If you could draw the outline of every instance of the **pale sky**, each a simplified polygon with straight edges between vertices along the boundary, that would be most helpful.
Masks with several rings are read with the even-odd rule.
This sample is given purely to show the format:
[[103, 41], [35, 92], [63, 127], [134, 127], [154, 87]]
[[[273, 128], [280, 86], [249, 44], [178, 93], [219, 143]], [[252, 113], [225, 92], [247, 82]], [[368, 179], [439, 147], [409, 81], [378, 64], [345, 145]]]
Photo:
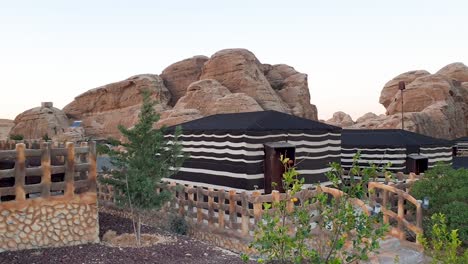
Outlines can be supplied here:
[[369, 111], [381, 114], [385, 110], [378, 102], [381, 89], [388, 80], [405, 71], [423, 69], [433, 72], [452, 62], [468, 63], [468, 1], [409, 1], [369, 1], [293, 1], [242, 1], [175, 1], [112, 0], [48, 1], [0, 0], [0, 118], [12, 118], [27, 109], [38, 106], [43, 101], [53, 101], [56, 107], [61, 108], [85, 91], [105, 84], [122, 80], [136, 74], [149, 73], [158, 74], [171, 63], [196, 55], [210, 56], [216, 51], [227, 48], [246, 48], [253, 52], [262, 63], [276, 64], [285, 63], [308, 75], [312, 103], [317, 105], [320, 119], [327, 119], [338, 110], [351, 114], [354, 119]]

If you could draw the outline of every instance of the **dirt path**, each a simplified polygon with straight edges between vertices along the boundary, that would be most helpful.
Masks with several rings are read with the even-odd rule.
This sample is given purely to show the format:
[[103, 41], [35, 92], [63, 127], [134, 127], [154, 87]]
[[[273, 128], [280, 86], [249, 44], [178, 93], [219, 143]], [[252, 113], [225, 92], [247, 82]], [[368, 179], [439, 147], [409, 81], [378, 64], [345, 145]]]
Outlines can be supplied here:
[[[0, 263], [17, 264], [29, 263], [28, 264], [56, 263], [79, 264], [110, 263], [114, 264], [119, 263], [131, 264], [136, 263], [156, 263], [179, 264], [188, 263], [192, 264], [243, 263], [240, 259], [238, 255], [225, 251], [202, 242], [188, 237], [169, 234], [157, 229], [145, 226], [141, 229], [145, 233], [152, 233], [173, 236], [177, 241], [169, 244], [160, 244], [144, 248], [123, 248], [111, 247], [101, 244], [92, 244], [79, 246], [33, 250], [28, 250], [0, 253]], [[110, 228], [119, 234], [132, 231], [130, 220], [105, 213], [100, 213], [99, 219], [100, 225], [100, 237]]]

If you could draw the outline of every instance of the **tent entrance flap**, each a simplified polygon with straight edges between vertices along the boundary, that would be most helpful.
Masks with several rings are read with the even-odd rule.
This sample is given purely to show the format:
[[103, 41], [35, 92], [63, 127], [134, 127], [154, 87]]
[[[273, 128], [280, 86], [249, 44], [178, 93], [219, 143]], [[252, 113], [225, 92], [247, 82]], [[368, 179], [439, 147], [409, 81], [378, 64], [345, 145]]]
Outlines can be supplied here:
[[285, 170], [284, 166], [281, 162], [281, 156], [288, 158], [293, 162], [289, 165], [294, 165], [295, 159], [295, 146], [286, 142], [272, 142], [270, 143], [265, 143], [264, 146], [265, 157], [264, 158], [264, 184], [265, 194], [268, 194], [272, 192], [272, 190], [277, 190], [281, 192], [284, 192], [283, 184], [282, 180], [282, 176]]
[[407, 156], [407, 173], [414, 173], [418, 175], [425, 172], [428, 168], [428, 157], [421, 155], [415, 154], [411, 154]]

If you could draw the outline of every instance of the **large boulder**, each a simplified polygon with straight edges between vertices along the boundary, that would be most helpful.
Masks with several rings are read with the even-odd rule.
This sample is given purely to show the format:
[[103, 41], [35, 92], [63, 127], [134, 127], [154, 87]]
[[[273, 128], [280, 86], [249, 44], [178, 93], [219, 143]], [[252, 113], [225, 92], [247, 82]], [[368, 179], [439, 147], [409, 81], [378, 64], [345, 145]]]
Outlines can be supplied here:
[[293, 67], [283, 64], [274, 65], [272, 66], [263, 64], [263, 67], [266, 77], [273, 89], [278, 93], [280, 97], [288, 106], [290, 108], [293, 115], [314, 120], [318, 120], [316, 106], [310, 103], [310, 95], [308, 87], [308, 83], [307, 74], [297, 72]]
[[215, 80], [209, 79], [205, 79], [193, 83], [188, 87], [187, 92], [177, 103], [174, 108], [163, 113], [160, 120], [157, 125], [160, 126], [164, 125], [168, 126], [178, 124], [177, 122], [181, 121], [185, 122], [206, 116], [222, 113], [232, 113], [245, 112], [262, 111], [262, 108], [254, 99], [243, 93], [232, 93], [225, 87]]
[[437, 74], [445, 76], [451, 79], [456, 80], [460, 82], [468, 82], [468, 67], [462, 63], [458, 62], [457, 63], [453, 63], [446, 66], [441, 69], [437, 72]]
[[[356, 128], [402, 128], [401, 120], [402, 102], [403, 104], [404, 129], [435, 137], [450, 139], [456, 138], [468, 135], [468, 82], [466, 82], [468, 75], [467, 67], [461, 63], [454, 63], [444, 67], [435, 74], [430, 74], [425, 71], [414, 71], [405, 73], [396, 77], [386, 84], [382, 92], [380, 101], [386, 108], [387, 115], [361, 120], [351, 127]], [[406, 82], [406, 88], [403, 92], [403, 99], [398, 89], [398, 82], [402, 80]]]
[[338, 111], [333, 114], [332, 118], [326, 120], [326, 123], [332, 125], [342, 127], [344, 128], [352, 126], [356, 123], [353, 121], [351, 116], [341, 111]]
[[118, 126], [131, 127], [138, 121], [138, 116], [142, 102], [142, 93], [145, 89], [150, 92], [151, 98], [158, 102], [155, 107], [156, 112], [160, 113], [170, 108], [168, 104], [171, 98], [171, 94], [165, 86], [163, 81], [158, 75], [150, 74], [144, 74], [131, 77], [125, 80], [100, 87], [90, 90], [76, 97], [74, 101], [64, 107], [64, 111], [70, 119], [81, 120], [86, 134], [89, 137], [99, 139], [111, 137], [120, 138], [121, 134], [118, 130]]
[[185, 95], [186, 92], [189, 85], [194, 82], [199, 80], [204, 64], [209, 58], [205, 56], [194, 56], [194, 57], [183, 60], [175, 63], [171, 65], [164, 69], [160, 76], [164, 81], [166, 88], [171, 92], [172, 96], [170, 103], [171, 106], [174, 106], [181, 97]]
[[9, 133], [11, 135], [23, 135], [25, 139], [41, 139], [47, 135], [50, 139], [51, 138], [64, 132], [69, 127], [70, 122], [66, 115], [62, 110], [55, 108], [51, 102], [45, 102], [39, 107], [30, 109], [18, 115], [14, 120], [14, 124]]
[[378, 117], [375, 113], [369, 112], [367, 113], [366, 113], [362, 116], [358, 118], [357, 118], [355, 123], [362, 123], [368, 120], [370, 120], [374, 119]]
[[282, 101], [280, 97], [271, 86], [264, 74], [262, 65], [253, 53], [245, 49], [226, 49], [215, 53], [204, 65], [200, 80], [207, 79], [215, 79], [233, 93], [244, 93], [256, 100], [262, 108], [266, 110], [274, 110], [289, 113], [291, 112], [287, 104]]
[[14, 121], [13, 120], [5, 119], [0, 119], [0, 140], [4, 140], [7, 139], [9, 133], [11, 129], [14, 125]]
[[399, 92], [399, 83], [400, 81], [404, 81], [406, 85], [410, 84], [412, 82], [416, 79], [420, 77], [430, 75], [430, 73], [424, 70], [415, 70], [417, 71], [412, 71], [406, 72], [397, 76], [385, 84], [384, 88], [382, 89], [379, 101], [384, 107], [387, 107], [394, 101], [395, 97]]

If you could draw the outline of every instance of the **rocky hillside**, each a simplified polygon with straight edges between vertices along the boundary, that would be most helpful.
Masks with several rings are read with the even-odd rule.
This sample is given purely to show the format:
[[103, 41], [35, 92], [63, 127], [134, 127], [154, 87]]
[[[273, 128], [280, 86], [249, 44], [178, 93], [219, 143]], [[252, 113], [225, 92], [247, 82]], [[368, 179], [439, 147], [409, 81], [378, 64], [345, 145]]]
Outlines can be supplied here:
[[9, 133], [14, 124], [13, 121], [14, 120], [4, 119], [0, 119], [0, 140], [4, 140], [7, 139]]
[[[296, 71], [293, 67], [283, 64], [272, 65], [261, 63], [252, 52], [244, 49], [226, 49], [215, 53], [211, 57], [197, 56], [177, 62], [164, 69], [160, 75], [154, 74], [145, 74], [134, 76], [122, 81], [105, 85], [88, 91], [78, 96], [70, 103], [64, 107], [63, 112], [66, 116], [66, 121], [61, 114], [57, 122], [57, 128], [74, 120], [81, 120], [87, 137], [95, 138], [120, 137], [117, 125], [129, 127], [134, 125], [138, 118], [138, 113], [142, 102], [141, 91], [148, 88], [153, 98], [159, 102], [155, 107], [156, 111], [161, 114], [161, 119], [157, 126], [165, 125], [169, 126], [192, 120], [213, 114], [271, 110], [279, 111], [310, 119], [317, 120], [317, 108], [310, 103], [310, 98], [307, 75]], [[51, 128], [42, 129], [44, 123], [50, 123], [48, 118], [53, 116], [45, 115], [38, 108], [21, 113], [15, 120], [15, 127], [14, 132], [23, 134], [28, 138], [39, 138]]]
[[399, 75], [387, 82], [382, 90], [379, 101], [386, 109], [386, 114], [378, 116], [372, 113], [368, 113], [354, 122], [350, 122], [350, 117], [343, 113], [335, 113], [334, 117], [326, 122], [344, 127], [355, 128], [401, 128], [401, 112], [402, 100], [398, 85], [399, 81], [404, 81], [406, 85], [403, 96], [403, 107], [404, 129], [439, 138], [452, 139], [468, 135], [468, 67], [461, 63], [454, 63], [446, 66], [433, 74], [423, 70], [410, 71]]

